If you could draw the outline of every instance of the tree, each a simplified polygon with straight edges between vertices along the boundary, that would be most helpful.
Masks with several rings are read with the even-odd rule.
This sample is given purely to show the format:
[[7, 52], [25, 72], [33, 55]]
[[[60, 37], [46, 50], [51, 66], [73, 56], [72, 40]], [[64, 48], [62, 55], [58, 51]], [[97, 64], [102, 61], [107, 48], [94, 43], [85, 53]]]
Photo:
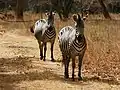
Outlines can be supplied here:
[[58, 14], [61, 20], [65, 20], [66, 19], [69, 17], [69, 13], [71, 12], [72, 5], [74, 0], [51, 0], [51, 2], [54, 8]]
[[103, 9], [103, 14], [106, 19], [111, 19], [111, 18], [108, 12], [104, 3], [103, 4], [103, 0], [98, 0]]
[[18, 19], [23, 19], [23, 14], [24, 4], [24, 0], [17, 0], [16, 11], [17, 20]]

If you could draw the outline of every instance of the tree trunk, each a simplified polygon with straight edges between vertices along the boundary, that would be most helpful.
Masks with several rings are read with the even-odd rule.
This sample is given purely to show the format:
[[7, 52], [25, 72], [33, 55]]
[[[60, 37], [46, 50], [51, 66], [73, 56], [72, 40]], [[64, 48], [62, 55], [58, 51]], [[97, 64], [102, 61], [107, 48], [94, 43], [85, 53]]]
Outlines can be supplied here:
[[24, 0], [17, 0], [16, 11], [16, 15], [17, 19], [23, 19], [23, 14], [24, 4]]
[[103, 0], [98, 0], [103, 9], [103, 14], [106, 19], [111, 19], [111, 16], [110, 16], [104, 3], [103, 4]]

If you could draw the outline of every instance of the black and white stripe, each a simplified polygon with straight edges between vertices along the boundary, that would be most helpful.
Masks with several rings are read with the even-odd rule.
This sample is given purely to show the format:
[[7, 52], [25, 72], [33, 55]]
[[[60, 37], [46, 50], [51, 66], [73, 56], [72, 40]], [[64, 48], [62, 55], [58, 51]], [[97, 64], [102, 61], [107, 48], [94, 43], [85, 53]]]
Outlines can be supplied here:
[[86, 41], [84, 35], [81, 37], [81, 41], [79, 42], [78, 40], [74, 40], [71, 44], [70, 51], [72, 53], [76, 53], [74, 54], [79, 55], [86, 47]]
[[72, 26], [67, 26], [61, 29], [58, 36], [60, 49], [62, 53], [63, 58], [63, 62], [65, 66], [65, 73], [64, 71], [65, 78], [68, 78], [69, 76], [68, 70], [70, 59], [71, 57], [72, 59], [72, 77], [74, 81], [74, 76], [75, 60], [76, 56], [79, 56], [79, 70], [78, 75], [80, 80], [82, 79], [81, 74], [81, 69], [82, 61], [84, 54], [86, 50], [86, 40], [84, 36], [84, 23], [82, 17], [81, 19], [79, 14], [76, 15], [74, 15], [73, 18], [75, 22], [75, 28], [71, 27]]
[[53, 37], [54, 39], [56, 35], [55, 28], [54, 27], [50, 27], [51, 30], [49, 30], [49, 28], [46, 30], [44, 34], [45, 34], [45, 35], [49, 40], [48, 41], [52, 39]]
[[[31, 28], [31, 32], [33, 32], [38, 42], [40, 51], [40, 59], [42, 60], [43, 59], [45, 61], [47, 46], [47, 42], [50, 42], [51, 44], [51, 61], [54, 61], [53, 53], [53, 49], [56, 36], [56, 31], [54, 25], [54, 14], [51, 10], [51, 12], [46, 14], [48, 18], [46, 19], [48, 20], [43, 19], [39, 20], [35, 23], [34, 30], [32, 29], [34, 28]], [[44, 48], [44, 57], [43, 54], [43, 46]]]

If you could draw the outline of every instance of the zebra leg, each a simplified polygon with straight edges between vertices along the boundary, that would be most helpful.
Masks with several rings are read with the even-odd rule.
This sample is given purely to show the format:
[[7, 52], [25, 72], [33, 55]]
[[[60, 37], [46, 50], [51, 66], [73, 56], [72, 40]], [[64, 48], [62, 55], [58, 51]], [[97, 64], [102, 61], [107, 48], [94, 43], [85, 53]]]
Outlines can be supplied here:
[[44, 56], [43, 61], [45, 61], [46, 56], [47, 44], [48, 43], [44, 43]]
[[67, 57], [64, 59], [65, 65], [65, 77], [66, 79], [69, 78], [69, 69], [68, 71], [70, 59], [71, 58]]
[[75, 64], [75, 58], [76, 57], [72, 58], [72, 79], [74, 82], [75, 78], [74, 80], [74, 76]]
[[42, 61], [43, 57], [43, 43], [40, 42], [42, 41], [38, 41], [40, 52], [40, 58]]
[[79, 76], [78, 80], [82, 80], [81, 73], [82, 59], [83, 61], [84, 51], [79, 57], [78, 70], [78, 78]]
[[53, 55], [53, 51], [54, 43], [55, 42], [51, 43], [51, 61], [55, 62], [53, 61], [55, 61]]

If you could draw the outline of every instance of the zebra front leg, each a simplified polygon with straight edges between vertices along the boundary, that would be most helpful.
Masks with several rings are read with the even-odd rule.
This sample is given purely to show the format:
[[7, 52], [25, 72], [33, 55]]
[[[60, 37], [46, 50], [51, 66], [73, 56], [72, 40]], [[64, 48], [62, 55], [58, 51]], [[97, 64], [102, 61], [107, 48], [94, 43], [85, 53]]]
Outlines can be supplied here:
[[69, 69], [68, 71], [70, 59], [69, 57], [65, 57], [64, 61], [65, 67], [65, 77], [66, 79], [69, 78]]
[[40, 42], [42, 41], [38, 41], [40, 52], [40, 60], [44, 59], [43, 58], [43, 43]]
[[53, 61], [55, 61], [54, 58], [53, 53], [54, 43], [55, 42], [51, 43], [51, 61], [55, 62]]
[[75, 64], [75, 58], [76, 57], [72, 58], [72, 79], [74, 82], [75, 78], [74, 80], [74, 76]]
[[79, 76], [78, 80], [82, 80], [81, 73], [82, 62], [84, 54], [84, 51], [79, 57], [78, 70], [78, 78]]
[[46, 56], [47, 44], [48, 43], [43, 43], [44, 47], [44, 56], [43, 61], [45, 61]]

